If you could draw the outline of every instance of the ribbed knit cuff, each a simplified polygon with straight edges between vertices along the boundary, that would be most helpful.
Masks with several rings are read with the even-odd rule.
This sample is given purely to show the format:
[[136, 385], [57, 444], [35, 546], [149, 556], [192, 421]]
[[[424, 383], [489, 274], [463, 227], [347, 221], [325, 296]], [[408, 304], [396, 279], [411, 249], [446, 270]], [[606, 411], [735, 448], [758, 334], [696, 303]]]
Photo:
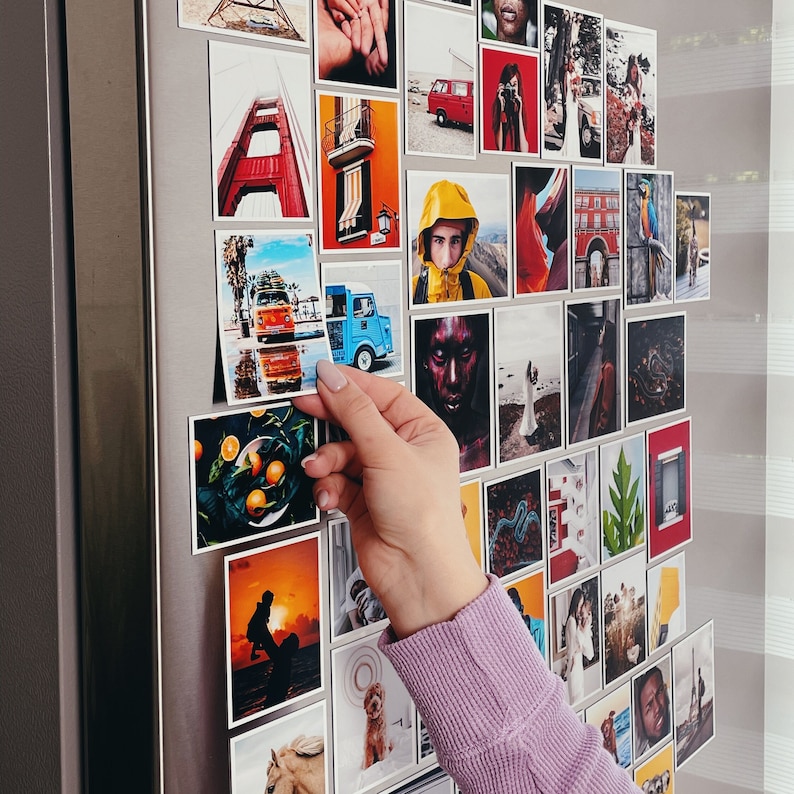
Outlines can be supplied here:
[[399, 641], [388, 628], [380, 638], [379, 646], [395, 667], [415, 701], [437, 743], [449, 742], [451, 751], [493, 742], [495, 736], [510, 728], [511, 724], [531, 718], [526, 709], [540, 707], [561, 683], [548, 669], [521, 617], [496, 577], [490, 576], [490, 584], [482, 594], [463, 609], [450, 621], [430, 626]]
[[562, 679], [551, 673], [522, 619], [497, 578], [491, 575], [488, 588], [449, 621], [433, 625], [399, 641], [389, 628], [379, 638], [379, 647], [392, 663], [413, 698], [425, 722], [441, 765], [468, 791], [491, 794], [527, 794], [538, 791], [566, 794], [613, 794], [638, 791], [626, 774], [603, 749], [599, 730], [582, 724], [566, 703]]

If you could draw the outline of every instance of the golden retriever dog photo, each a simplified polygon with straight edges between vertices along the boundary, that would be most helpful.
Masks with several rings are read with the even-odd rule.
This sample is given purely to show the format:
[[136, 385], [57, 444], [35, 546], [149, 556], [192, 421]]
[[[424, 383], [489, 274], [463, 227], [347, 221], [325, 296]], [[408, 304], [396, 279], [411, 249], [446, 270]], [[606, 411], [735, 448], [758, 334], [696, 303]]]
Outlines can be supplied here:
[[387, 727], [385, 715], [385, 690], [382, 684], [376, 681], [368, 687], [364, 698], [363, 707], [367, 716], [365, 736], [365, 750], [362, 768], [367, 769], [375, 763], [384, 760], [393, 748], [393, 742], [387, 738]]

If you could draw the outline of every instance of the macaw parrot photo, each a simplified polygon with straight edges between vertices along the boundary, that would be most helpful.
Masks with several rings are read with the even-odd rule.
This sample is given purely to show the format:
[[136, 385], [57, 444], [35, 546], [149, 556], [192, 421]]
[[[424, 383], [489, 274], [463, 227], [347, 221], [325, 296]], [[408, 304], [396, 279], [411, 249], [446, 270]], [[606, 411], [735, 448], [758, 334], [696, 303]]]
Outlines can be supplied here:
[[640, 207], [640, 219], [644, 243], [648, 248], [649, 294], [651, 301], [656, 295], [656, 270], [662, 271], [664, 265], [663, 258], [672, 263], [672, 257], [668, 250], [659, 238], [659, 225], [657, 213], [653, 200], [653, 186], [647, 178], [641, 178], [638, 187], [641, 196]]

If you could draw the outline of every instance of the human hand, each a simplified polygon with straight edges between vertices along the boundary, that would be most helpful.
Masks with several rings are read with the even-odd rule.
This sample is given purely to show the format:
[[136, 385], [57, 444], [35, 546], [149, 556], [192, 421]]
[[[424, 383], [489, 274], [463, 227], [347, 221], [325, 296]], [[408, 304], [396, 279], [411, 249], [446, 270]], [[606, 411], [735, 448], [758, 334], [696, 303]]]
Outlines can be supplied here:
[[328, 78], [335, 69], [346, 65], [352, 59], [354, 52], [351, 38], [352, 32], [345, 33], [336, 23], [331, 11], [324, 2], [318, 9], [318, 72], [320, 80]]
[[348, 611], [348, 616], [350, 620], [351, 625], [353, 629], [361, 628], [367, 624], [362, 619], [357, 606], [356, 608]]
[[327, 8], [335, 22], [339, 23], [345, 18], [349, 20], [361, 16], [361, 8], [358, 0], [325, 0]]
[[360, 10], [357, 5], [354, 7], [345, 0], [327, 0], [326, 5], [329, 13], [336, 25], [351, 42], [352, 45], [353, 31], [351, 25], [351, 20], [359, 18]]
[[382, 63], [379, 53], [377, 49], [373, 49], [365, 61], [365, 67], [368, 74], [374, 77], [380, 77], [385, 72], [387, 64]]
[[382, 74], [388, 64], [388, 47], [385, 35], [388, 25], [388, 0], [326, 0], [326, 6], [334, 22], [350, 41], [353, 49], [364, 58], [368, 73], [378, 75]]
[[380, 76], [385, 72], [389, 60], [388, 47], [386, 39], [386, 32], [388, 28], [388, 0], [360, 0], [362, 5], [360, 45], [354, 48], [365, 58], [365, 66], [367, 73], [373, 76]]
[[314, 498], [321, 510], [341, 509], [350, 521], [352, 538], [364, 578], [382, 604], [398, 637], [405, 637], [426, 626], [449, 619], [487, 588], [487, 580], [471, 553], [461, 514], [457, 442], [441, 419], [412, 394], [396, 383], [346, 367], [336, 367], [324, 360], [317, 363], [318, 394], [294, 398], [294, 404], [301, 410], [344, 427], [351, 440], [326, 444], [302, 461], [307, 474], [315, 479]]
[[[327, 10], [337, 26], [350, 41], [354, 52], [362, 53], [362, 21], [365, 15], [361, 5], [357, 0], [325, 0]], [[370, 36], [369, 46], [371, 49], [371, 34]], [[371, 27], [368, 18], [366, 24]]]

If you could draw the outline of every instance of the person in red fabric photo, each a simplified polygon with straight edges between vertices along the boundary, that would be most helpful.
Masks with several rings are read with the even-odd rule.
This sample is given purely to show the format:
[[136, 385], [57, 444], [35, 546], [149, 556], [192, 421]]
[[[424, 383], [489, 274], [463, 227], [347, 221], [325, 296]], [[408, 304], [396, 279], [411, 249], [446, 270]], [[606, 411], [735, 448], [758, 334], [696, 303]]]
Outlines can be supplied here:
[[568, 386], [568, 443], [573, 444], [616, 433], [623, 428], [621, 404], [623, 390], [622, 386], [620, 358], [618, 354], [621, 317], [620, 298], [606, 300], [567, 303], [567, 353], [569, 360], [576, 360], [576, 366], [569, 371]]

